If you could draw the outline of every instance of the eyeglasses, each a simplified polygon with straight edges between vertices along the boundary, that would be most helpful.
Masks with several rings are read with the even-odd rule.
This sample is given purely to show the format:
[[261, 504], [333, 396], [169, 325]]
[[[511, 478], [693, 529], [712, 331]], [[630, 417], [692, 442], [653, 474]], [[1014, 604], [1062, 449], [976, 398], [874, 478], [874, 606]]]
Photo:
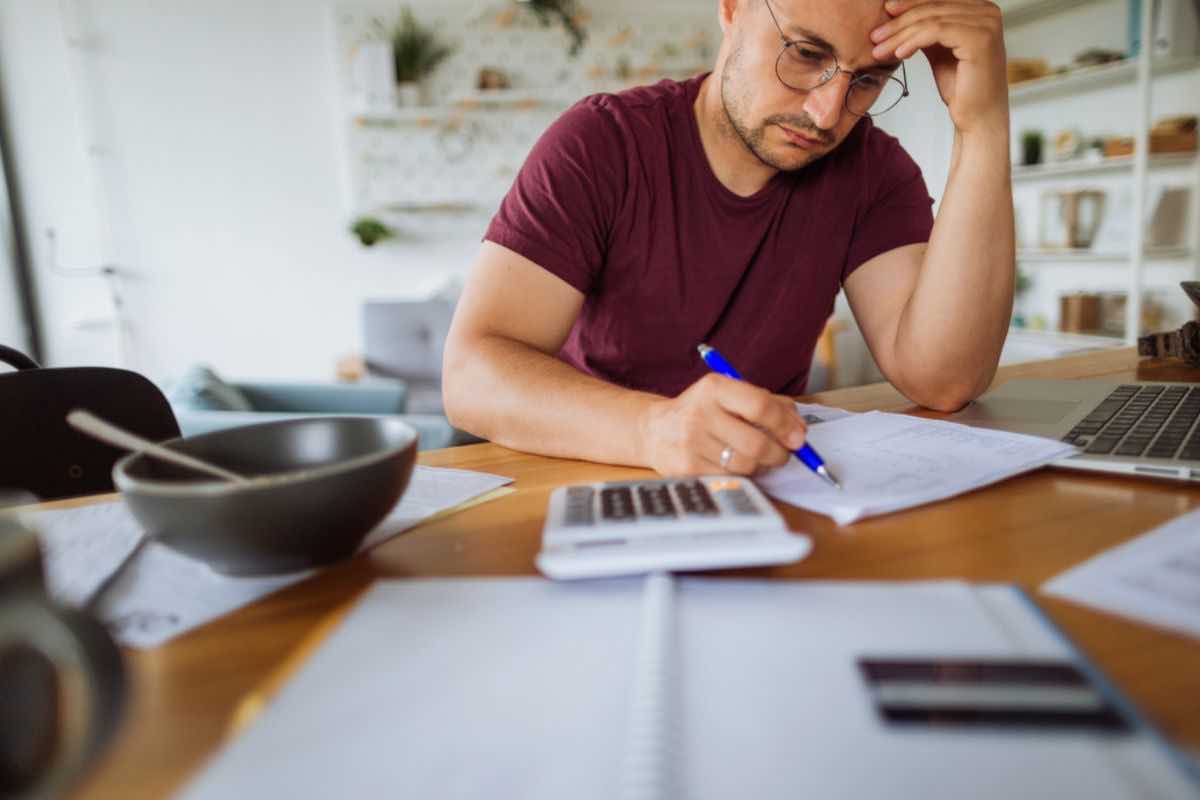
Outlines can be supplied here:
[[847, 111], [859, 117], [875, 117], [893, 108], [909, 93], [904, 63], [900, 64], [901, 76], [866, 73], [857, 74], [841, 68], [835, 57], [825, 46], [806, 40], [792, 40], [787, 38], [768, 0], [763, 0], [783, 40], [783, 47], [776, 61], [777, 78], [787, 87], [799, 91], [811, 91], [831, 81], [842, 72], [852, 77], [844, 102]]

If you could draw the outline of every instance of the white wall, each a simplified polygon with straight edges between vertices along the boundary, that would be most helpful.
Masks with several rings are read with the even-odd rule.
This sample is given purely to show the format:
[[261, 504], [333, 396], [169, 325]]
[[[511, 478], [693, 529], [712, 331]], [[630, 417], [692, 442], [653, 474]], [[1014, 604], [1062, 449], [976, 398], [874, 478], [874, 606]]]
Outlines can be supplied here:
[[16, 278], [13, 266], [13, 233], [7, 217], [7, 198], [3, 180], [3, 172], [0, 168], [0, 343], [25, 351], [28, 347], [27, 332], [22, 320]]
[[[0, 60], [29, 227], [38, 237], [33, 246], [51, 363], [112, 362], [123, 358], [111, 320], [113, 304], [102, 278], [55, 275], [40, 234], [48, 227], [57, 228], [62, 260], [70, 268], [114, 262], [122, 268], [125, 304], [133, 324], [125, 361], [156, 378], [167, 377], [194, 361], [206, 360], [230, 374], [269, 377], [329, 377], [338, 356], [358, 350], [358, 310], [366, 297], [421, 296], [466, 267], [478, 243], [467, 240], [365, 251], [345, 230], [330, 11], [324, 2], [174, 2], [9, 0], [0, 4]], [[95, 50], [70, 49], [64, 41], [73, 18], [89, 18], [97, 36]], [[101, 158], [87, 156], [88, 148], [99, 148]]]
[[2, 272], [4, 266], [0, 265], [0, 343], [24, 351], [28, 346], [25, 330], [22, 324], [15, 285], [7, 273]]

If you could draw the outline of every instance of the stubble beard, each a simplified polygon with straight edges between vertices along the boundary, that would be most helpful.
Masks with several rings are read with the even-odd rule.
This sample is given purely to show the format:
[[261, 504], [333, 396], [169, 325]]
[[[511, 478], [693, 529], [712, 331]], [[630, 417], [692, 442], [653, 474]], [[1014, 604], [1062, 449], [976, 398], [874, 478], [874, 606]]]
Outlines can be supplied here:
[[765, 119], [761, 125], [753, 128], [746, 124], [744, 109], [750, 93], [744, 89], [744, 81], [734, 82], [734, 77], [739, 75], [742, 48], [739, 43], [732, 50], [722, 69], [721, 80], [721, 100], [726, 120], [731, 131], [737, 135], [749, 152], [765, 165], [776, 170], [787, 172], [799, 170], [823, 156], [824, 152], [814, 153], [795, 153], [800, 158], [785, 160], [772, 153], [766, 142], [767, 129], [773, 125], [782, 124], [821, 139], [826, 146], [832, 143], [831, 133], [818, 128], [807, 114], [793, 115], [773, 115]]

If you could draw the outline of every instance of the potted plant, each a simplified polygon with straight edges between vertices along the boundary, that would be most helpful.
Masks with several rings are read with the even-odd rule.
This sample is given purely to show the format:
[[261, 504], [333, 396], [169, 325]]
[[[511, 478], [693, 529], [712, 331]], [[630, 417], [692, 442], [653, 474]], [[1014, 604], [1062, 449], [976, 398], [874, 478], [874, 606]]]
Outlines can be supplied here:
[[406, 7], [401, 11], [399, 20], [392, 34], [392, 46], [399, 105], [421, 105], [423, 100], [422, 81], [443, 61], [453, 52], [451, 47], [438, 41], [436, 35], [417, 21], [410, 8]]
[[1043, 160], [1043, 152], [1044, 134], [1039, 130], [1027, 130], [1022, 132], [1021, 139], [1021, 164], [1028, 166], [1041, 164]]
[[365, 247], [370, 247], [383, 240], [396, 237], [396, 233], [391, 227], [377, 218], [369, 216], [364, 216], [356, 219], [351, 226], [350, 230], [360, 241]]
[[548, 27], [556, 18], [571, 38], [572, 43], [568, 52], [573, 57], [578, 54], [586, 39], [586, 33], [582, 26], [581, 20], [583, 16], [578, 6], [577, 0], [519, 0], [533, 12], [543, 27]]

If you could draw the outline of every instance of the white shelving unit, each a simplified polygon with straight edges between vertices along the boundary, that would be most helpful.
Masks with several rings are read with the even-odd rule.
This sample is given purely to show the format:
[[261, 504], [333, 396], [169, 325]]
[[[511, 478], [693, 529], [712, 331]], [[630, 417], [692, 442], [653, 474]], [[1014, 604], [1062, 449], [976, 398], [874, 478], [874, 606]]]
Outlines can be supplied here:
[[[1018, 84], [1010, 89], [1010, 104], [1014, 106], [1061, 97], [1073, 95], [1080, 92], [1139, 82], [1139, 68], [1143, 65], [1144, 59], [1129, 58], [1120, 61], [1089, 67], [1083, 67]], [[1180, 58], [1151, 58], [1152, 72], [1159, 77], [1195, 69], [1200, 66], [1200, 60], [1195, 57]]]
[[[342, 109], [337, 130], [345, 153], [343, 179], [347, 217], [375, 216], [394, 228], [402, 240], [478, 240], [535, 142], [559, 114], [585, 95], [700, 72], [710, 64], [721, 34], [715, 17], [692, 3], [657, 3], [633, 20], [612, 4], [588, 2], [587, 42], [574, 58], [568, 53], [569, 39], [559, 26], [542, 27], [532, 13], [509, 1], [474, 4], [466, 18], [462, 4], [425, 4], [415, 11], [420, 22], [453, 48], [450, 57], [425, 81], [423, 105], [394, 107], [369, 85], [366, 69], [356, 69], [356, 57], [377, 35], [377, 28], [390, 29], [402, 4], [364, 3], [339, 0], [332, 5], [334, 45], [339, 64], [338, 83]], [[483, 69], [502, 72], [512, 88], [478, 89]]]
[[[1017, 252], [1018, 261], [1029, 263], [1038, 262], [1117, 263], [1122, 264], [1129, 262], [1129, 254], [1125, 252], [1084, 249], [1022, 249]], [[1143, 252], [1144, 262], [1183, 260], [1192, 259], [1192, 249], [1180, 247], [1163, 247], [1161, 248], [1146, 248]]]
[[[1012, 171], [1013, 181], [1029, 181], [1038, 179], [1118, 173], [1132, 171], [1134, 164], [1134, 156], [1121, 156], [1094, 160], [1079, 159], [1028, 166], [1015, 166]], [[1197, 157], [1193, 152], [1181, 154], [1164, 154], [1152, 155], [1148, 162], [1149, 169], [1171, 168], [1194, 165]]]
[[1059, 13], [1094, 2], [1094, 0], [1006, 0], [1001, 0], [1000, 4], [1004, 11], [1004, 19], [1006, 26], [1010, 27], [1028, 24]]
[[[1018, 262], [1036, 284], [1053, 269], [1057, 275], [1073, 275], [1073, 290], [1123, 290], [1127, 296], [1124, 344], [1135, 344], [1140, 332], [1142, 300], [1149, 275], [1166, 298], [1180, 294], [1177, 281], [1196, 278], [1200, 267], [1200, 223], [1196, 209], [1200, 203], [1200, 161], [1195, 153], [1150, 155], [1148, 131], [1156, 118], [1200, 110], [1200, 57], [1190, 54], [1168, 57], [1135, 56], [1103, 65], [1073, 69], [1010, 87], [1015, 142], [1019, 142], [1024, 120], [1039, 119], [1048, 144], [1060, 129], [1081, 129], [1089, 135], [1132, 135], [1135, 142], [1133, 155], [1113, 158], [1068, 161], [1013, 168], [1014, 190], [1023, 187], [1024, 196], [1064, 183], [1096, 180], [1127, 187], [1132, 202], [1120, 208], [1109, 197], [1107, 215], [1127, 215], [1119, 242], [1097, 243], [1097, 250], [1047, 250], [1027, 245], [1018, 251]], [[1015, 54], [1068, 59], [1081, 49], [1077, 42], [1102, 30], [1108, 37], [1102, 45], [1114, 44], [1113, 32], [1126, 27], [1131, 0], [1001, 0], [1011, 56], [1025, 29], [1041, 51], [1058, 43], [1044, 29], [1031, 31], [1029, 24], [1058, 25], [1065, 31], [1063, 48], [1074, 48], [1073, 52]], [[1180, 247], [1145, 247], [1149, 177], [1154, 172], [1156, 184], [1168, 179], [1191, 188], [1187, 241]], [[1195, 84], [1195, 92], [1185, 88], [1188, 108], [1151, 108], [1155, 92], [1170, 75]], [[1153, 53], [1153, 0], [1141, 0], [1139, 54]], [[1110, 126], [1115, 118], [1125, 130], [1109, 130], [1086, 116], [1091, 109]], [[1106, 105], [1102, 101], [1082, 106], [1079, 96], [1115, 98]], [[1042, 300], [1043, 316], [1053, 319], [1055, 310]], [[1044, 336], [1075, 340], [1074, 335], [1045, 332]], [[1059, 292], [1069, 291], [1059, 277]]]

